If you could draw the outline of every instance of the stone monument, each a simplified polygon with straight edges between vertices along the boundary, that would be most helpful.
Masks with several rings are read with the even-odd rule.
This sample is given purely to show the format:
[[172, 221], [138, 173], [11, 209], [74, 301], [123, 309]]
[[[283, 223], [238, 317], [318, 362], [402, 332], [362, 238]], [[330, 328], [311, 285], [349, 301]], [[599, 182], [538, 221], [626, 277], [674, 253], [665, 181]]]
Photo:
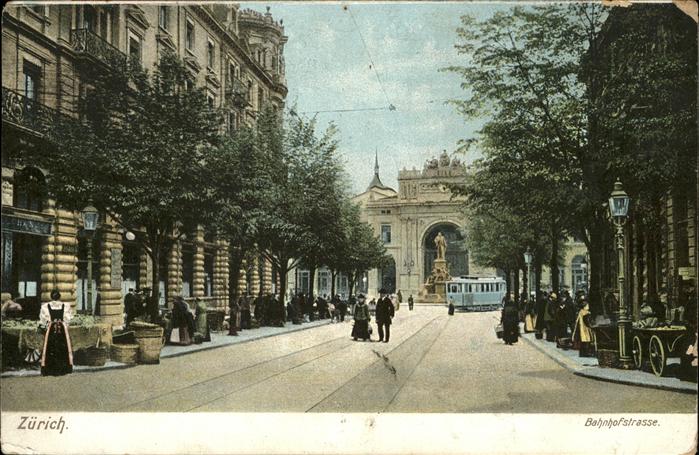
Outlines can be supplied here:
[[432, 271], [426, 282], [420, 294], [421, 300], [425, 303], [432, 303], [439, 304], [446, 303], [446, 282], [451, 280], [446, 259], [446, 254], [447, 244], [446, 239], [440, 231], [434, 240], [437, 251], [437, 256], [433, 263]]

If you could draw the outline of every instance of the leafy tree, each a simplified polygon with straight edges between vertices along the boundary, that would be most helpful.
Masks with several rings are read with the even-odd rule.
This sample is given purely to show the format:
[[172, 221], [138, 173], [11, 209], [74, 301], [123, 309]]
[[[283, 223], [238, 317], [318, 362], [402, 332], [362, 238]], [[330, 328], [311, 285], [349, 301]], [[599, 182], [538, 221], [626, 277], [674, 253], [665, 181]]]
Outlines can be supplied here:
[[184, 89], [189, 74], [177, 56], [167, 54], [150, 73], [132, 62], [122, 71], [103, 72], [96, 69], [89, 79], [90, 86], [81, 101], [77, 118], [58, 118], [51, 134], [57, 150], [38, 150], [29, 159], [42, 162], [48, 171], [47, 182], [50, 192], [63, 208], [79, 211], [90, 200], [99, 209], [107, 213], [122, 227], [137, 234], [136, 239], [153, 261], [152, 276], [153, 297], [147, 308], [150, 316], [156, 319], [159, 288], [158, 277], [161, 256], [167, 252], [177, 237], [208, 217], [218, 209], [207, 181], [214, 171], [210, 167], [211, 153], [218, 141], [219, 116], [209, 105], [202, 89]]
[[268, 196], [267, 203], [257, 221], [257, 240], [261, 253], [271, 262], [278, 272], [281, 285], [280, 298], [285, 299], [287, 275], [302, 262], [305, 252], [318, 247], [318, 215], [327, 214], [333, 202], [333, 197], [326, 197], [325, 192], [333, 182], [321, 179], [323, 177], [332, 178], [334, 162], [334, 156], [337, 145], [334, 138], [335, 130], [330, 127], [320, 138], [316, 134], [314, 122], [295, 117], [288, 118], [284, 125], [278, 117], [267, 116], [261, 120], [258, 130], [258, 144], [269, 178]]

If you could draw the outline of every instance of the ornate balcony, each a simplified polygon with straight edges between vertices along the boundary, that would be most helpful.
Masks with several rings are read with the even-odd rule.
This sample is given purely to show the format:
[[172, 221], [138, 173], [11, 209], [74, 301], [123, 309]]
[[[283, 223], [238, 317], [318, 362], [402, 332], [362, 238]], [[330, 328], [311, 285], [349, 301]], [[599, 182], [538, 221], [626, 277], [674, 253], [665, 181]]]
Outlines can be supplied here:
[[237, 78], [232, 78], [227, 82], [225, 91], [226, 101], [232, 106], [241, 108], [246, 106], [248, 103], [248, 97], [247, 88], [243, 82]]
[[117, 48], [99, 36], [87, 29], [76, 29], [71, 31], [71, 42], [73, 50], [78, 53], [93, 58], [102, 63], [111, 67], [116, 67], [125, 65], [127, 61], [126, 55]]
[[48, 133], [55, 120], [58, 112], [38, 102], [5, 87], [2, 87], [2, 120], [31, 131], [36, 134], [45, 135]]

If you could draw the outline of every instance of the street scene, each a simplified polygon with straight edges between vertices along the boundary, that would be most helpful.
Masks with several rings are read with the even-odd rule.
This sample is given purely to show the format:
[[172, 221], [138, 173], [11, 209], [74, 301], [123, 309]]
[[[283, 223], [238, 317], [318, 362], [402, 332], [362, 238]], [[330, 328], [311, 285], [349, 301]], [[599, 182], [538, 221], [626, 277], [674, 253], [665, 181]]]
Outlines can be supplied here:
[[[619, 384], [607, 384], [574, 375], [544, 354], [524, 342], [507, 349], [491, 335], [493, 323], [500, 317], [496, 312], [462, 313], [450, 317], [441, 308], [419, 307], [411, 312], [401, 307], [394, 321], [390, 344], [355, 342], [348, 336], [351, 323], [328, 324], [315, 328], [162, 360], [157, 367], [145, 365], [81, 375], [79, 383], [66, 376], [48, 383], [40, 377], [3, 379], [2, 396], [3, 410], [43, 411], [136, 412], [312, 412], [482, 413], [546, 413], [553, 409], [561, 413], [648, 412], [693, 412], [695, 404], [690, 394], [642, 388], [643, 400], [636, 399], [640, 389]], [[37, 387], [45, 390], [41, 398], [34, 397]], [[102, 386], [109, 382], [109, 394]]]
[[[697, 213], [697, 9], [695, 3], [511, 2], [343, 2], [58, 3], [30, 1], [9, 4], [2, 13], [2, 322], [0, 388], [4, 453], [38, 452], [44, 438], [30, 446], [15, 420], [50, 413], [141, 413], [225, 413], [232, 419], [245, 413], [299, 413], [311, 416], [383, 414], [476, 418], [480, 414], [588, 416], [600, 414], [665, 415], [670, 419], [697, 416]], [[659, 435], [696, 446], [696, 425], [688, 429], [677, 421], [660, 424], [628, 450], [651, 450]], [[437, 445], [393, 450], [438, 453]], [[107, 452], [130, 453], [142, 450], [114, 445]]]

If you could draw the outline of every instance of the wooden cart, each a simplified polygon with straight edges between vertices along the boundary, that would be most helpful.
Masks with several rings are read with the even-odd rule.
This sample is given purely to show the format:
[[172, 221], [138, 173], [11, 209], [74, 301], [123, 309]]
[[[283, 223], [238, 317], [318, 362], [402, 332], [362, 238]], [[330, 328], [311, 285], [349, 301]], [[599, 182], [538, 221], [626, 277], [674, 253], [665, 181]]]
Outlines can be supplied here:
[[685, 345], [680, 342], [688, 335], [687, 327], [681, 326], [671, 326], [669, 327], [641, 328], [632, 328], [631, 332], [633, 336], [632, 344], [633, 350], [633, 359], [636, 368], [641, 369], [645, 361], [649, 361], [652, 369], [656, 376], [662, 376], [666, 366], [667, 359], [679, 357], [682, 353], [682, 348]]

